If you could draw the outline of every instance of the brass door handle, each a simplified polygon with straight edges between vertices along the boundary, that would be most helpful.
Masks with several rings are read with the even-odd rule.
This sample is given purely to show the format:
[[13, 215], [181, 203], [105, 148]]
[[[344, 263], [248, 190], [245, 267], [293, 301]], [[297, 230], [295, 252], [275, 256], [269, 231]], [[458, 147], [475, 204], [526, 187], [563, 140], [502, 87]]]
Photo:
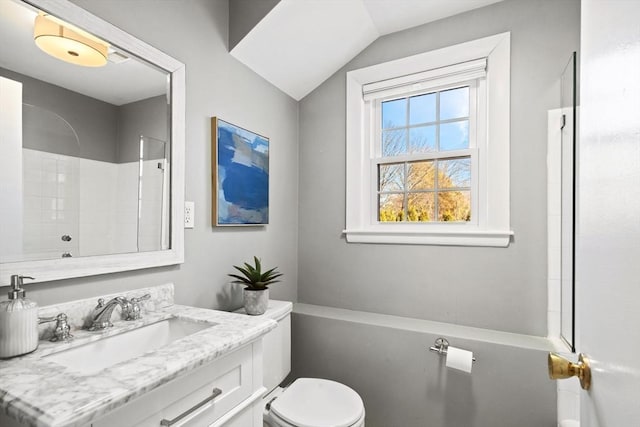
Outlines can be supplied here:
[[591, 372], [589, 359], [584, 354], [580, 353], [578, 362], [574, 363], [556, 353], [549, 353], [548, 358], [548, 367], [549, 377], [552, 379], [565, 379], [575, 376], [579, 378], [581, 387], [585, 390], [589, 390], [591, 383]]

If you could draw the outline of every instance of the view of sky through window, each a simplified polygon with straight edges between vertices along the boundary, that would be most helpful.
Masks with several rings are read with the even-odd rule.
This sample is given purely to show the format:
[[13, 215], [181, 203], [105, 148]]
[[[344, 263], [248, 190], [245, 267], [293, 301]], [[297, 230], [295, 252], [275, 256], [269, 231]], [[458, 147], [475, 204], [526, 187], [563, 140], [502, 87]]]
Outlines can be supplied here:
[[378, 166], [378, 219], [382, 222], [416, 221], [421, 222], [444, 221], [469, 221], [471, 217], [471, 156], [446, 157], [446, 151], [469, 149], [469, 86], [455, 88], [381, 102], [381, 153], [384, 158], [406, 155], [418, 155], [428, 153], [436, 153], [436, 159], [382, 163]]

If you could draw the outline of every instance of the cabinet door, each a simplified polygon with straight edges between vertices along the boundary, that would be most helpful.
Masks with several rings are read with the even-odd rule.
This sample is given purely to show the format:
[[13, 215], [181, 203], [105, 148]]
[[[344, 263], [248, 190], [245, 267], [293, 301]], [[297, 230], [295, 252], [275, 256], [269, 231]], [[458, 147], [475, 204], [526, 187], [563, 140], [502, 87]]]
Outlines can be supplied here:
[[[253, 390], [252, 371], [253, 367], [252, 346], [248, 345], [220, 359], [215, 360], [136, 399], [93, 423], [93, 427], [133, 426], [148, 427], [160, 427], [161, 420], [174, 421], [171, 427], [207, 427], [252, 394]], [[218, 395], [215, 389], [221, 390]], [[211, 400], [212, 394], [217, 395]], [[190, 411], [188, 415], [180, 416]]]

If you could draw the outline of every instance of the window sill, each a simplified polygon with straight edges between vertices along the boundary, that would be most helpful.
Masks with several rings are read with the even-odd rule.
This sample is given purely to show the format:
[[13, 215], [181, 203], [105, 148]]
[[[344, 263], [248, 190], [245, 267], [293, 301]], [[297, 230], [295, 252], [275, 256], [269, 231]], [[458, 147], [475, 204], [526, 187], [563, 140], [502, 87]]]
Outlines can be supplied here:
[[401, 244], [424, 245], [463, 246], [486, 247], [508, 247], [511, 239], [514, 233], [510, 230], [459, 230], [437, 231], [414, 231], [360, 229], [356, 230], [343, 230], [347, 243]]

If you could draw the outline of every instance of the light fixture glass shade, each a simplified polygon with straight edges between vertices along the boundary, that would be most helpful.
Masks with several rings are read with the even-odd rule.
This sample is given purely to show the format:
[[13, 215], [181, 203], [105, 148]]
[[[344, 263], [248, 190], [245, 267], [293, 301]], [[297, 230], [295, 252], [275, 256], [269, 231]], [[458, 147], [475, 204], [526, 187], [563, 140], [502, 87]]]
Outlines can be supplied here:
[[48, 16], [40, 14], [35, 18], [34, 33], [34, 41], [39, 48], [48, 54], [54, 57], [73, 64], [91, 67], [99, 67], [107, 64], [108, 45], [92, 36], [84, 35], [65, 26]]

